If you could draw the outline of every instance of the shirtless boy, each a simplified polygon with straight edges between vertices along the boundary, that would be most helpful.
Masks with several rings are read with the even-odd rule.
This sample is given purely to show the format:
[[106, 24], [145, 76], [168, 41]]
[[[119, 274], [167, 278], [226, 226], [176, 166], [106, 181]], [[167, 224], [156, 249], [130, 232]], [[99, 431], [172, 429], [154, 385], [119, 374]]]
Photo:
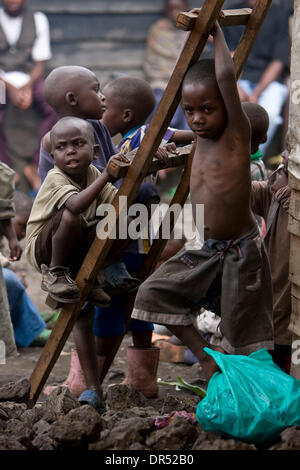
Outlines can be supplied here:
[[190, 184], [191, 199], [195, 216], [197, 204], [204, 204], [204, 244], [200, 250], [182, 250], [158, 269], [139, 288], [132, 317], [166, 325], [199, 359], [208, 381], [216, 370], [216, 363], [205, 354], [204, 347], [210, 347], [193, 325], [193, 315], [202, 306], [221, 316], [220, 329], [223, 335], [222, 348], [230, 354], [248, 354], [261, 348], [273, 349], [272, 294], [270, 271], [267, 256], [253, 215], [250, 209], [251, 179], [250, 174], [250, 142], [251, 134], [249, 122], [242, 108], [237, 89], [233, 62], [220, 27], [217, 23], [212, 32], [215, 49], [215, 61], [198, 61], [187, 73], [182, 86], [182, 104], [187, 120], [197, 139], [197, 144], [192, 166]]

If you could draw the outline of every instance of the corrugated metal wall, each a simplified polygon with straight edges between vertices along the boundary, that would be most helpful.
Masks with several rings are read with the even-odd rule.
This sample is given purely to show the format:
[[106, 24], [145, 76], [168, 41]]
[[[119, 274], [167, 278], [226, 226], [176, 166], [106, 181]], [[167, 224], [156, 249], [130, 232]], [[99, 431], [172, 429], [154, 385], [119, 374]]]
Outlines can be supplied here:
[[[148, 30], [152, 23], [164, 14], [164, 0], [113, 0], [109, 1], [95, 0], [52, 0], [48, 2], [44, 0], [30, 0], [29, 5], [33, 8], [44, 12], [50, 21], [53, 57], [49, 64], [49, 69], [61, 65], [68, 65], [73, 64], [85, 66], [93, 70], [101, 79], [102, 83], [117, 74], [129, 74], [142, 76], [142, 64]], [[190, 0], [190, 7], [201, 7], [203, 0]], [[227, 0], [224, 4], [224, 8], [232, 8], [238, 0]]]

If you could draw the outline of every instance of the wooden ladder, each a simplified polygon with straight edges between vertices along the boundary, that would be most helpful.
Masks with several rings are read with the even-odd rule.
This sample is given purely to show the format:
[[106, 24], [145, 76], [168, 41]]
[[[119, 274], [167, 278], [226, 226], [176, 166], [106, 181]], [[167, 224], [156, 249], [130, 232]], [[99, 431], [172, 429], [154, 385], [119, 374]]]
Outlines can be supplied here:
[[[246, 26], [233, 57], [237, 78], [238, 78], [258, 33], [272, 0], [256, 0], [253, 9], [231, 10], [221, 10], [224, 0], [205, 0], [202, 8], [192, 12], [182, 13], [178, 16], [177, 26], [182, 29], [190, 31], [166, 89], [133, 161], [122, 174], [127, 173], [108, 213], [108, 217], [116, 215], [116, 225], [119, 219], [118, 214], [123, 211], [126, 198], [120, 196], [127, 196], [127, 208], [132, 203], [145, 176], [152, 170], [152, 161], [169, 124], [180, 101], [181, 87], [185, 75], [190, 66], [198, 60], [207, 41], [210, 32], [217, 19], [221, 25], [232, 26], [242, 24]], [[113, 240], [110, 236], [113, 231], [112, 227], [105, 239], [95, 238], [76, 277], [76, 281], [81, 293], [81, 300], [75, 304], [65, 304], [35, 367], [30, 378], [30, 392], [29, 403], [32, 407], [36, 402], [70, 334], [82, 307], [93, 284], [97, 273], [101, 267], [111, 247]], [[194, 149], [189, 149], [184, 158], [178, 157], [175, 162], [185, 163], [181, 179], [170, 205], [177, 203], [183, 206], [189, 193], [189, 179]], [[146, 279], [153, 271], [159, 256], [167, 241], [161, 238], [156, 238], [153, 243], [142, 268], [140, 275], [141, 280]], [[127, 307], [127, 318], [130, 318], [134, 298], [134, 294], [129, 300]], [[175, 222], [172, 211], [171, 213], [171, 232]], [[170, 166], [176, 166], [170, 160]], [[120, 171], [114, 168], [110, 171]]]

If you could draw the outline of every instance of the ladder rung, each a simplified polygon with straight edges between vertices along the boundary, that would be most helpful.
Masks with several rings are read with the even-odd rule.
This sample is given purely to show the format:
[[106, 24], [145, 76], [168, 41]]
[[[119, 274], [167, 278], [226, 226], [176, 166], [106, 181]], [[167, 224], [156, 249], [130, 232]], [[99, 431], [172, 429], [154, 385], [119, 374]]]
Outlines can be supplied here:
[[[168, 152], [168, 162], [164, 163], [156, 159], [152, 161], [149, 169], [146, 175], [153, 173], [162, 169], [170, 168], [174, 168], [185, 164], [186, 159], [190, 154], [192, 150], [192, 144], [186, 146], [177, 148], [177, 154], [175, 154]], [[116, 178], [123, 178], [126, 176], [128, 169], [132, 162], [136, 153], [137, 149], [125, 155], [130, 161], [130, 163], [127, 163], [115, 161], [110, 162], [107, 169], [110, 175]]]
[[[252, 9], [248, 8], [242, 8], [244, 9], [239, 9], [221, 10], [218, 20], [221, 26], [227, 26], [246, 25], [252, 13]], [[176, 27], [183, 30], [188, 31], [192, 30], [198, 17], [198, 13], [194, 11], [180, 13], [177, 18]], [[201, 8], [197, 10], [200, 12]]]

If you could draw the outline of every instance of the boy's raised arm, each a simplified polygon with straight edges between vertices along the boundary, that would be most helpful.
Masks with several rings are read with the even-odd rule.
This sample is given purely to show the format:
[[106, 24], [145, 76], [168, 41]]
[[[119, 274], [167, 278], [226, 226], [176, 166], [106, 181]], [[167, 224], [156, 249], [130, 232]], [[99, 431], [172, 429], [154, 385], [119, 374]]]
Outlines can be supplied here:
[[249, 122], [242, 108], [238, 91], [233, 61], [220, 26], [218, 22], [216, 22], [215, 26], [211, 32], [214, 38], [215, 56], [215, 68], [216, 78], [219, 88], [227, 112], [228, 120], [228, 126], [232, 125], [240, 131], [241, 130], [250, 131]]
[[[71, 196], [66, 200], [65, 206], [74, 214], [79, 214], [84, 212], [89, 206], [97, 197], [106, 184], [114, 182], [116, 178], [109, 174], [106, 167], [103, 171], [94, 182], [84, 189], [77, 194]], [[129, 164], [129, 160], [123, 154], [119, 153], [111, 157], [109, 161], [113, 160], [121, 161]]]

